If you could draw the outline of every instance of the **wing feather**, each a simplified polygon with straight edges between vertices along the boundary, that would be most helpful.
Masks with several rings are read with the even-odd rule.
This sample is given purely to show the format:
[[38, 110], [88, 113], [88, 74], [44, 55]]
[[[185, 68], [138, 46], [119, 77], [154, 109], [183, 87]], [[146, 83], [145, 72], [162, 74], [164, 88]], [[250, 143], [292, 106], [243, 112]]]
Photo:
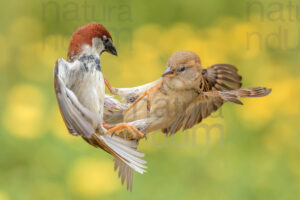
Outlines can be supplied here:
[[104, 113], [103, 118], [105, 122], [109, 124], [113, 124], [122, 123], [124, 120], [123, 112], [129, 107], [125, 104], [120, 103], [119, 101], [115, 99], [111, 96], [107, 95], [105, 95], [104, 100]]
[[[64, 83], [69, 80], [68, 78], [68, 66], [59, 63], [63, 59], [59, 59], [55, 64], [54, 73], [54, 86], [57, 99], [61, 114], [70, 133], [77, 136], [81, 136], [89, 143], [104, 150], [114, 156], [117, 163], [115, 166], [117, 168], [121, 166], [122, 170], [120, 170], [121, 181], [124, 183], [125, 179], [127, 183], [127, 188], [132, 189], [132, 169], [140, 173], [145, 173], [146, 162], [140, 158], [144, 156], [143, 153], [136, 151], [138, 142], [133, 140], [129, 141], [116, 137], [118, 136], [111, 137], [111, 135], [99, 134], [98, 131], [99, 125], [103, 121], [98, 116], [90, 111], [79, 102], [75, 94], [71, 90], [66, 87], [67, 84], [72, 85], [71, 83]], [[120, 109], [119, 105], [114, 104], [114, 108]]]
[[[223, 105], [224, 101], [221, 97], [217, 97], [209, 98], [203, 101], [196, 100], [189, 104], [189, 105], [183, 114], [178, 117], [169, 127], [162, 130], [165, 134], [173, 134], [182, 128], [184, 130], [191, 128], [196, 124], [200, 123], [203, 119], [207, 117], [217, 110]], [[215, 90], [219, 91], [230, 90], [234, 90], [240, 88], [242, 84], [241, 83], [242, 77], [238, 73], [237, 68], [231, 65], [227, 64], [217, 64], [205, 69], [204, 68], [202, 72], [203, 80], [203, 85], [202, 87], [204, 92], [212, 91]]]

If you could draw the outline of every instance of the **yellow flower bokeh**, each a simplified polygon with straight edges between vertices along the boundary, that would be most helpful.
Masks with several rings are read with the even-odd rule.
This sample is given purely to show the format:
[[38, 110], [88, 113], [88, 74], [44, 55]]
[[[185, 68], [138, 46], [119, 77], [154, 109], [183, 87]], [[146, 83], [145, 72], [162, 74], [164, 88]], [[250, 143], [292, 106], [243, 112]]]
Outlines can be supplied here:
[[[243, 106], [226, 103], [222, 108], [222, 115], [218, 112], [190, 130], [180, 131], [173, 137], [167, 137], [159, 130], [149, 134], [148, 139], [140, 141], [138, 150], [145, 153], [150, 171], [134, 182], [140, 181], [133, 193], [122, 194], [125, 190], [113, 169], [113, 161], [103, 152], [108, 158], [91, 157], [90, 153], [99, 153], [100, 149], [91, 148], [79, 137], [74, 137], [69, 134], [60, 114], [53, 90], [53, 65], [58, 58], [66, 58], [69, 39], [73, 30], [88, 21], [65, 22], [68, 8], [77, 3], [51, 1], [47, 4], [41, 3], [35, 8], [6, 19], [0, 34], [0, 69], [4, 80], [2, 98], [1, 126], [3, 133], [0, 142], [4, 150], [1, 155], [2, 161], [0, 173], [13, 178], [9, 181], [0, 181], [4, 186], [0, 192], [0, 200], [6, 200], [20, 197], [34, 199], [52, 198], [71, 199], [92, 199], [118, 197], [123, 199], [140, 198], [152, 190], [157, 180], [169, 187], [161, 193], [151, 194], [151, 198], [164, 198], [183, 199], [184, 193], [190, 195], [188, 199], [197, 199], [200, 193], [209, 200], [227, 190], [224, 199], [256, 198], [267, 199], [268, 194], [295, 193], [291, 188], [296, 187], [300, 176], [299, 139], [300, 81], [298, 71], [299, 38], [298, 21], [268, 20], [268, 8], [264, 7], [266, 12], [258, 13], [251, 13], [247, 20], [232, 13], [231, 17], [219, 13], [217, 18], [204, 26], [200, 20], [191, 21], [187, 18], [176, 22], [148, 21], [127, 22], [121, 25], [130, 26], [129, 38], [121, 39], [111, 31], [119, 56], [116, 57], [106, 53], [101, 54], [101, 67], [106, 78], [116, 87], [127, 87], [140, 85], [160, 78], [169, 57], [178, 50], [186, 50], [195, 51], [200, 57], [204, 68], [217, 63], [229, 63], [235, 65], [243, 77], [243, 87], [265, 86], [273, 90], [269, 96], [263, 98], [241, 99]], [[17, 2], [2, 7], [9, 11], [10, 6], [17, 12], [28, 7], [29, 3]], [[122, 27], [109, 20], [105, 21], [96, 21], [108, 27]], [[46, 13], [43, 19], [30, 13], [43, 8]], [[161, 162], [170, 158], [177, 165], [170, 167], [170, 162]], [[283, 49], [286, 38], [289, 49]], [[33, 182], [32, 186], [25, 187], [29, 180]], [[13, 140], [15, 138], [36, 140]], [[282, 15], [289, 15], [286, 9]], [[260, 14], [266, 14], [263, 21]], [[184, 2], [179, 9], [184, 10]], [[179, 194], [174, 190], [180, 187]], [[134, 15], [137, 9], [131, 9]], [[21, 150], [14, 147], [18, 144]], [[226, 182], [226, 187], [220, 187]], [[194, 160], [188, 161], [191, 156]]]
[[278, 115], [282, 117], [293, 116], [298, 116], [299, 106], [298, 99], [300, 98], [299, 94], [294, 91], [299, 91], [300, 81], [298, 80], [293, 80], [291, 77], [287, 79], [274, 82], [269, 82], [268, 84], [272, 89], [272, 93], [268, 96], [261, 99], [248, 99], [244, 100], [245, 107], [239, 108], [239, 112], [250, 128], [257, 128], [267, 123], [272, 120], [274, 116]]
[[49, 129], [53, 134], [61, 139], [68, 141], [71, 141], [72, 139], [76, 139], [74, 137], [70, 137], [72, 136], [68, 131], [59, 110], [58, 106], [56, 107], [55, 105], [55, 109], [52, 109], [49, 116], [49, 125], [48, 123]]
[[4, 192], [0, 191], [0, 200], [9, 200], [10, 199]]
[[23, 45], [42, 40], [43, 29], [41, 24], [40, 21], [34, 18], [30, 17], [20, 17], [22, 18], [17, 18], [11, 25], [9, 30], [8, 31], [8, 35], [10, 43], [17, 47], [17, 48], [22, 46]]
[[44, 131], [44, 111], [46, 107], [45, 101], [45, 97], [41, 89], [33, 85], [25, 84], [21, 84], [12, 88], [7, 95], [6, 100], [6, 107], [3, 113], [2, 117], [2, 121], [5, 128], [11, 133], [16, 136], [23, 138], [35, 138], [41, 135]]
[[113, 169], [113, 164], [112, 160], [101, 160], [97, 159], [90, 157], [92, 158], [84, 158], [77, 160], [71, 168], [67, 178], [68, 180], [68, 184], [73, 191], [75, 193], [85, 199], [89, 198], [93, 198], [104, 195], [110, 194], [118, 190], [121, 186], [118, 179], [116, 174]]
[[19, 47], [19, 58], [17, 64], [19, 70], [23, 76], [31, 80], [40, 81], [48, 81], [52, 79], [52, 72], [55, 62], [58, 58], [66, 56], [66, 48], [65, 43], [66, 39], [60, 36], [51, 36], [47, 37], [41, 42], [26, 44]]

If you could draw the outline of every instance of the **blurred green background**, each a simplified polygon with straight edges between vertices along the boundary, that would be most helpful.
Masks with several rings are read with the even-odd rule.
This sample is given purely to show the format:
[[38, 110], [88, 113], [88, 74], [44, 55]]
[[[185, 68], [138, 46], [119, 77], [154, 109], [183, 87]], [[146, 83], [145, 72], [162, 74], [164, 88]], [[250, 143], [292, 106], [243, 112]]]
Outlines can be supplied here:
[[[128, 1], [118, 0], [76, 1], [64, 0], [18, 1], [0, 1], [0, 18], [1, 22], [0, 37], [0, 113], [0, 200], [19, 199], [197, 199], [273, 199], [300, 199], [300, 151], [299, 120], [300, 80], [299, 76], [300, 30], [300, 1], [242, 1], [234, 0], [222, 1], [212, 0], [208, 1], [188, 0], [183, 1], [159, 0], [146, 1], [134, 0]], [[59, 113], [53, 89], [52, 72], [55, 61], [60, 57], [66, 58], [68, 42], [72, 33], [77, 27], [95, 21], [104, 24], [111, 33], [119, 53], [118, 57], [105, 54], [102, 58], [103, 72], [115, 87], [125, 87], [139, 85], [157, 79], [164, 70], [168, 57], [178, 50], [191, 50], [200, 54], [204, 68], [216, 63], [230, 63], [237, 66], [243, 78], [243, 87], [260, 86], [272, 87], [273, 91], [268, 97], [259, 99], [244, 99], [244, 107], [226, 103], [223, 108], [191, 131], [181, 132], [171, 138], [167, 138], [159, 132], [150, 134], [147, 141], [142, 141], [139, 150], [145, 152], [148, 163], [148, 171], [145, 175], [135, 174], [133, 193], [127, 192], [114, 172], [112, 158], [104, 152], [91, 147], [81, 139], [68, 134]]]

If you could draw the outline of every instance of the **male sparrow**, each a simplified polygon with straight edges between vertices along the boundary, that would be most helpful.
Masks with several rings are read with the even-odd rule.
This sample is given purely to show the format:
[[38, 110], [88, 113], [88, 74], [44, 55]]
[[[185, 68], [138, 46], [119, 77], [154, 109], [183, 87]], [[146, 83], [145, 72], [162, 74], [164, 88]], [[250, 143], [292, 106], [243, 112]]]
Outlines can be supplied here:
[[[61, 58], [56, 61], [54, 72], [54, 83], [55, 91], [60, 110], [68, 131], [73, 135], [80, 136], [91, 145], [102, 149], [115, 157], [115, 168], [125, 169], [129, 172], [124, 174], [121, 178], [124, 183], [124, 175], [132, 176], [132, 172], [127, 169], [132, 169], [142, 174], [145, 170], [145, 161], [139, 158], [144, 156], [144, 154], [136, 151], [137, 145], [136, 140], [128, 141], [118, 137], [112, 137], [107, 130], [110, 126], [106, 125], [103, 120], [104, 104], [106, 105], [106, 109], [111, 109], [120, 108], [110, 97], [105, 95], [105, 82], [100, 63], [100, 55], [105, 51], [117, 56], [117, 52], [112, 42], [111, 34], [100, 24], [96, 23], [91, 23], [77, 29], [73, 34], [70, 43], [68, 53], [68, 62]], [[135, 128], [122, 124], [129, 131], [139, 134], [139, 130], [135, 132]], [[131, 179], [127, 179], [127, 188], [131, 190], [132, 186]]]

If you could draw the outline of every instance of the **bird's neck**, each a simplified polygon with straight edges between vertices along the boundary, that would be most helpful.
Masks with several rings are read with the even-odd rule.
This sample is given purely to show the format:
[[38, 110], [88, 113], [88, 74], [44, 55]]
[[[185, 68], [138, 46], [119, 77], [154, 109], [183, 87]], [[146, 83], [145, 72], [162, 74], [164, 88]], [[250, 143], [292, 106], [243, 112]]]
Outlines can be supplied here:
[[92, 56], [96, 58], [100, 59], [100, 54], [99, 49], [96, 48], [96, 47], [88, 45], [82, 45], [81, 47], [81, 51], [77, 54], [69, 58], [69, 61], [74, 62], [72, 61], [78, 60], [82, 57], [87, 56]]
[[100, 58], [98, 54], [83, 54], [85, 53], [81, 54], [78, 58], [78, 61], [82, 63], [85, 68], [93, 68], [101, 72], [101, 69]]
[[102, 51], [102, 49], [96, 48], [97, 47], [93, 44], [92, 46], [88, 45], [84, 45], [82, 46], [82, 50], [81, 54], [92, 55], [96, 55], [100, 56], [99, 55]]

